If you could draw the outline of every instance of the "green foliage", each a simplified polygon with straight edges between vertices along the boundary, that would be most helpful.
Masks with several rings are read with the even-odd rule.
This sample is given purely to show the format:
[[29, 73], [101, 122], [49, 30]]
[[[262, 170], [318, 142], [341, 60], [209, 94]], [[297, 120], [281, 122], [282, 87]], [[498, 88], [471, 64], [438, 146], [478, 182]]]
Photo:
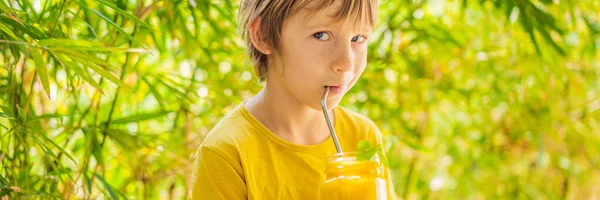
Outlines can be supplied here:
[[387, 167], [389, 167], [387, 159], [383, 154], [383, 150], [381, 144], [378, 145], [374, 147], [372, 145], [368, 140], [362, 140], [357, 144], [356, 151], [356, 159], [360, 161], [361, 160], [372, 160], [376, 154], [378, 155], [381, 160], [382, 163]]
[[[600, 53], [600, 2], [593, 0], [491, 0], [473, 1], [416, 0], [412, 1], [381, 1], [378, 24], [369, 45], [369, 64], [361, 79], [343, 100], [342, 105], [372, 118], [385, 134], [382, 149], [386, 150], [397, 194], [407, 199], [497, 199], [588, 199], [599, 195], [600, 134]], [[47, 198], [180, 199], [186, 197], [193, 161], [193, 154], [208, 130], [236, 105], [262, 88], [245, 53], [236, 22], [239, 1], [222, 0], [168, 1], [0, 0], [0, 199]]]

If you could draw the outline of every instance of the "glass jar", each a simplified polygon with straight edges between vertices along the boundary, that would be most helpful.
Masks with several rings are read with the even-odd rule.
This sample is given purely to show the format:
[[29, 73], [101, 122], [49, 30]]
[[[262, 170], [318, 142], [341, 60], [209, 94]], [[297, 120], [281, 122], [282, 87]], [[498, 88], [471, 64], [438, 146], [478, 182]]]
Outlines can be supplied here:
[[321, 200], [349, 200], [353, 199], [368, 200], [387, 200], [388, 198], [386, 175], [384, 172], [384, 166], [377, 155], [374, 155], [372, 159], [368, 160], [358, 160], [355, 152], [347, 152], [349, 153], [335, 154], [328, 158], [326, 168], [326, 178], [320, 188]]

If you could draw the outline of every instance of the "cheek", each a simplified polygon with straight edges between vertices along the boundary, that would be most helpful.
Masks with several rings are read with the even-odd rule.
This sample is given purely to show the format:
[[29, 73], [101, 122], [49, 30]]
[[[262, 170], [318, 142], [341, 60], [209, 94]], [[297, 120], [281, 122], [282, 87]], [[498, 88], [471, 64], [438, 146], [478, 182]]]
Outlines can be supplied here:
[[362, 72], [365, 68], [367, 64], [367, 56], [366, 52], [359, 52], [358, 56], [356, 58], [355, 63], [357, 64], [356, 69]]

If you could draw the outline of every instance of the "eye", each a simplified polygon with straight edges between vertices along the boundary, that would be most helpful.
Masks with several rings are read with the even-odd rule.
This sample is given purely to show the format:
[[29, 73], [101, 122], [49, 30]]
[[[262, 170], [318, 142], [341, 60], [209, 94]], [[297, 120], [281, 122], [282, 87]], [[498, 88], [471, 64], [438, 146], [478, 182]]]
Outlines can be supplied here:
[[314, 37], [320, 40], [325, 41], [330, 40], [330, 36], [329, 33], [323, 32], [318, 32], [312, 35], [314, 36]]
[[358, 36], [354, 36], [351, 40], [353, 42], [361, 43], [365, 41], [366, 39], [366, 37], [361, 35], [356, 35]]

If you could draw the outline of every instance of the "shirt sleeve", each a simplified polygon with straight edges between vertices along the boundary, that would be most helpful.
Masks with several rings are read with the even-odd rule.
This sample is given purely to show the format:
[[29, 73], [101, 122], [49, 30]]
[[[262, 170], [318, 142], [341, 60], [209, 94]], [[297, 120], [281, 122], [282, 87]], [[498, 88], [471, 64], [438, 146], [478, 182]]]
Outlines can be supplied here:
[[202, 145], [196, 153], [196, 158], [194, 166], [194, 171], [192, 177], [192, 187], [190, 193], [189, 199], [193, 200], [210, 199], [215, 199], [236, 200], [247, 199], [247, 188], [245, 182], [242, 168], [239, 163], [233, 163], [229, 161], [215, 151]]
[[[368, 135], [367, 137], [371, 140], [377, 145], [379, 145], [379, 144], [383, 146], [383, 137], [381, 132], [374, 122], [371, 121], [368, 131]], [[384, 172], [384, 173], [387, 178], [387, 189], [389, 198], [387, 198], [391, 200], [395, 200], [397, 199], [397, 195], [396, 195], [394, 186], [390, 172], [389, 167], [385, 167]], [[385, 151], [382, 152], [384, 158], [385, 156], [385, 160], [388, 160]]]

